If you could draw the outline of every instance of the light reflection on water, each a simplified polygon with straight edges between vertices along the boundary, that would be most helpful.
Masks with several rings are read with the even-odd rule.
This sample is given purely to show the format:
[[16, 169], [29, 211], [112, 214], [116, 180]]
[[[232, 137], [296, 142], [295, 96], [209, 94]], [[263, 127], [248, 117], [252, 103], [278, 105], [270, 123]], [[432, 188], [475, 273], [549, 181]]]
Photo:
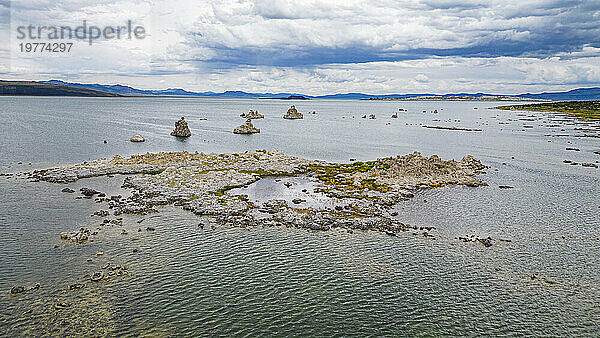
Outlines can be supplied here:
[[[541, 120], [520, 121], [518, 113], [481, 109], [492, 103], [319, 101], [296, 103], [301, 109], [318, 111], [301, 122], [279, 119], [289, 102], [250, 100], [146, 99], [133, 100], [1, 98], [0, 117], [8, 124], [2, 127], [1, 172], [14, 172], [58, 163], [72, 163], [104, 156], [161, 150], [238, 151], [261, 148], [276, 149], [311, 158], [345, 162], [349, 157], [365, 160], [419, 150], [447, 158], [473, 154], [491, 167], [483, 178], [491, 186], [479, 188], [449, 187], [425, 191], [397, 207], [401, 221], [420, 226], [435, 226], [435, 240], [407, 233], [397, 239], [373, 232], [311, 232], [289, 228], [247, 229], [224, 227], [211, 228], [207, 220], [170, 206], [151, 216], [124, 216], [124, 226], [103, 229], [94, 241], [81, 246], [59, 241], [59, 232], [100, 224], [101, 218], [88, 216], [102, 207], [89, 200], [76, 200], [74, 195], [59, 192], [65, 186], [0, 178], [0, 290], [9, 290], [12, 285], [42, 283], [42, 289], [19, 296], [0, 295], [0, 306], [4, 309], [0, 329], [5, 335], [90, 332], [98, 334], [201, 335], [468, 335], [483, 334], [586, 335], [599, 333], [600, 267], [599, 169], [563, 165], [564, 158], [586, 163], [599, 159], [595, 139], [543, 136], [554, 133], [548, 113], [532, 113]], [[68, 285], [78, 282], [107, 262], [127, 265], [131, 275], [68, 292]], [[234, 137], [230, 129], [244, 121], [236, 117], [242, 112], [257, 108], [268, 118], [255, 124], [262, 129], [260, 135]], [[85, 180], [69, 185], [76, 190], [85, 185], [110, 194], [121, 193], [122, 177]], [[183, 114], [189, 120], [194, 136], [183, 144], [168, 137], [172, 122]], [[509, 239], [488, 249], [478, 244], [458, 242], [455, 237], [470, 235]], [[418, 123], [482, 128], [483, 134], [424, 129]], [[386, 116], [401, 106], [411, 112], [393, 121]], [[148, 143], [130, 144], [127, 138], [141, 131]], [[376, 121], [356, 119], [365, 112], [379, 115]], [[67, 310], [54, 310], [57, 301], [72, 304]], [[420, 113], [444, 106], [439, 115]], [[575, 125], [564, 125], [565, 133], [575, 134]], [[564, 151], [571, 145], [581, 149], [580, 153]], [[136, 231], [148, 226], [156, 227], [156, 232]], [[497, 189], [503, 183], [516, 189]], [[535, 125], [524, 132], [521, 125]], [[541, 277], [557, 282], [549, 285]]]

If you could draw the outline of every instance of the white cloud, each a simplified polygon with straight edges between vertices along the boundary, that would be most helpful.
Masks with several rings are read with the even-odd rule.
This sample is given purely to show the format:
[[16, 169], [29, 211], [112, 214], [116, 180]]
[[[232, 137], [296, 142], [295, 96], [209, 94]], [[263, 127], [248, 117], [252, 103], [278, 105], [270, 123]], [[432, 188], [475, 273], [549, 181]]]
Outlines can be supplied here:
[[[503, 1], [489, 0], [408, 0], [400, 2], [393, 0], [207, 0], [203, 1], [185, 0], [174, 2], [163, 0], [109, 0], [100, 4], [82, 0], [22, 0], [11, 2], [10, 13], [13, 29], [0, 25], [1, 32], [12, 35], [10, 66], [0, 64], [3, 77], [39, 79], [57, 78], [86, 82], [120, 82], [145, 88], [183, 87], [192, 90], [209, 90], [286, 91], [313, 94], [357, 91], [374, 93], [417, 92], [486, 91], [504, 93], [556, 89], [600, 83], [600, 3], [568, 0]], [[19, 23], [78, 25], [84, 20], [100, 26], [120, 24], [128, 20], [143, 24], [149, 36], [141, 41], [99, 41], [92, 46], [79, 45], [72, 53], [59, 55], [16, 53], [14, 26]], [[8, 52], [0, 47], [0, 57], [6, 57]]]

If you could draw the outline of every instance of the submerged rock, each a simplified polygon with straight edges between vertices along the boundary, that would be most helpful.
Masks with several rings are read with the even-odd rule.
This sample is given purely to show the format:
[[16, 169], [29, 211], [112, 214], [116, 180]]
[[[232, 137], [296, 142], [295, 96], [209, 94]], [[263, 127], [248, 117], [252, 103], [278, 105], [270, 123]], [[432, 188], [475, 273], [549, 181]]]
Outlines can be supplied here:
[[264, 115], [261, 114], [257, 111], [251, 110], [247, 113], [241, 114], [240, 116], [247, 119], [257, 119], [264, 118]]
[[59, 302], [55, 304], [54, 303], [54, 307], [57, 311], [58, 310], [64, 309], [69, 307], [71, 306], [67, 303], [63, 302]]
[[184, 118], [183, 116], [179, 121], [175, 122], [175, 129], [171, 132], [171, 136], [182, 137], [187, 137], [191, 136], [191, 131], [190, 131], [187, 123]]
[[260, 133], [260, 129], [254, 127], [250, 118], [248, 118], [245, 123], [238, 127], [236, 127], [233, 131], [233, 133], [238, 134], [245, 134]]
[[283, 117], [285, 119], [303, 119], [303, 114], [297, 111], [298, 110], [294, 107], [296, 106], [291, 106], [291, 107]]
[[22, 293], [26, 291], [26, 288], [22, 286], [15, 286], [11, 288], [10, 293], [11, 294], [17, 294]]
[[93, 235], [89, 229], [85, 228], [81, 228], [79, 231], [75, 232], [62, 232], [60, 235], [61, 239], [78, 243], [82, 243], [88, 240], [90, 235]]
[[90, 278], [93, 281], [101, 281], [104, 276], [104, 272], [102, 271], [97, 271], [92, 274]]
[[74, 290], [81, 289], [87, 286], [85, 285], [87, 284], [81, 283], [74, 283], [76, 284], [72, 284], [69, 286], [69, 290]]
[[144, 142], [145, 140], [143, 136], [139, 134], [137, 134], [135, 135], [130, 138], [130, 142]]
[[15, 286], [10, 289], [9, 294], [14, 295], [30, 291], [39, 289], [42, 286], [38, 283], [37, 282], [34, 286], [29, 288], [25, 286]]

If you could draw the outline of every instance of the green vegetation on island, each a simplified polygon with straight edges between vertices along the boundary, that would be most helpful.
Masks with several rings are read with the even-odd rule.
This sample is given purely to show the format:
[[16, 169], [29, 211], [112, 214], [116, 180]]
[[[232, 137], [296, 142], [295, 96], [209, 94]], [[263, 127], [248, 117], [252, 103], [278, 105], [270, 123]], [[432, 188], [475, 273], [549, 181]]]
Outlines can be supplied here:
[[600, 101], [567, 101], [563, 102], [557, 102], [536, 104], [501, 106], [495, 108], [505, 110], [514, 110], [537, 111], [546, 111], [566, 113], [582, 118], [595, 119], [600, 119]]

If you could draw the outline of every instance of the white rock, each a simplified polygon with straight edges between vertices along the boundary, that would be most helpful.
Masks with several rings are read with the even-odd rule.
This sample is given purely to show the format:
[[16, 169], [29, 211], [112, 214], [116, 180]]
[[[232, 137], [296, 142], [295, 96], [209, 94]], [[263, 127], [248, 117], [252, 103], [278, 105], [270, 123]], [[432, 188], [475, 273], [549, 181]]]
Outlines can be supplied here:
[[130, 138], [131, 143], [132, 142], [143, 142], [145, 141], [144, 137], [139, 134], [137, 134], [135, 135]]

